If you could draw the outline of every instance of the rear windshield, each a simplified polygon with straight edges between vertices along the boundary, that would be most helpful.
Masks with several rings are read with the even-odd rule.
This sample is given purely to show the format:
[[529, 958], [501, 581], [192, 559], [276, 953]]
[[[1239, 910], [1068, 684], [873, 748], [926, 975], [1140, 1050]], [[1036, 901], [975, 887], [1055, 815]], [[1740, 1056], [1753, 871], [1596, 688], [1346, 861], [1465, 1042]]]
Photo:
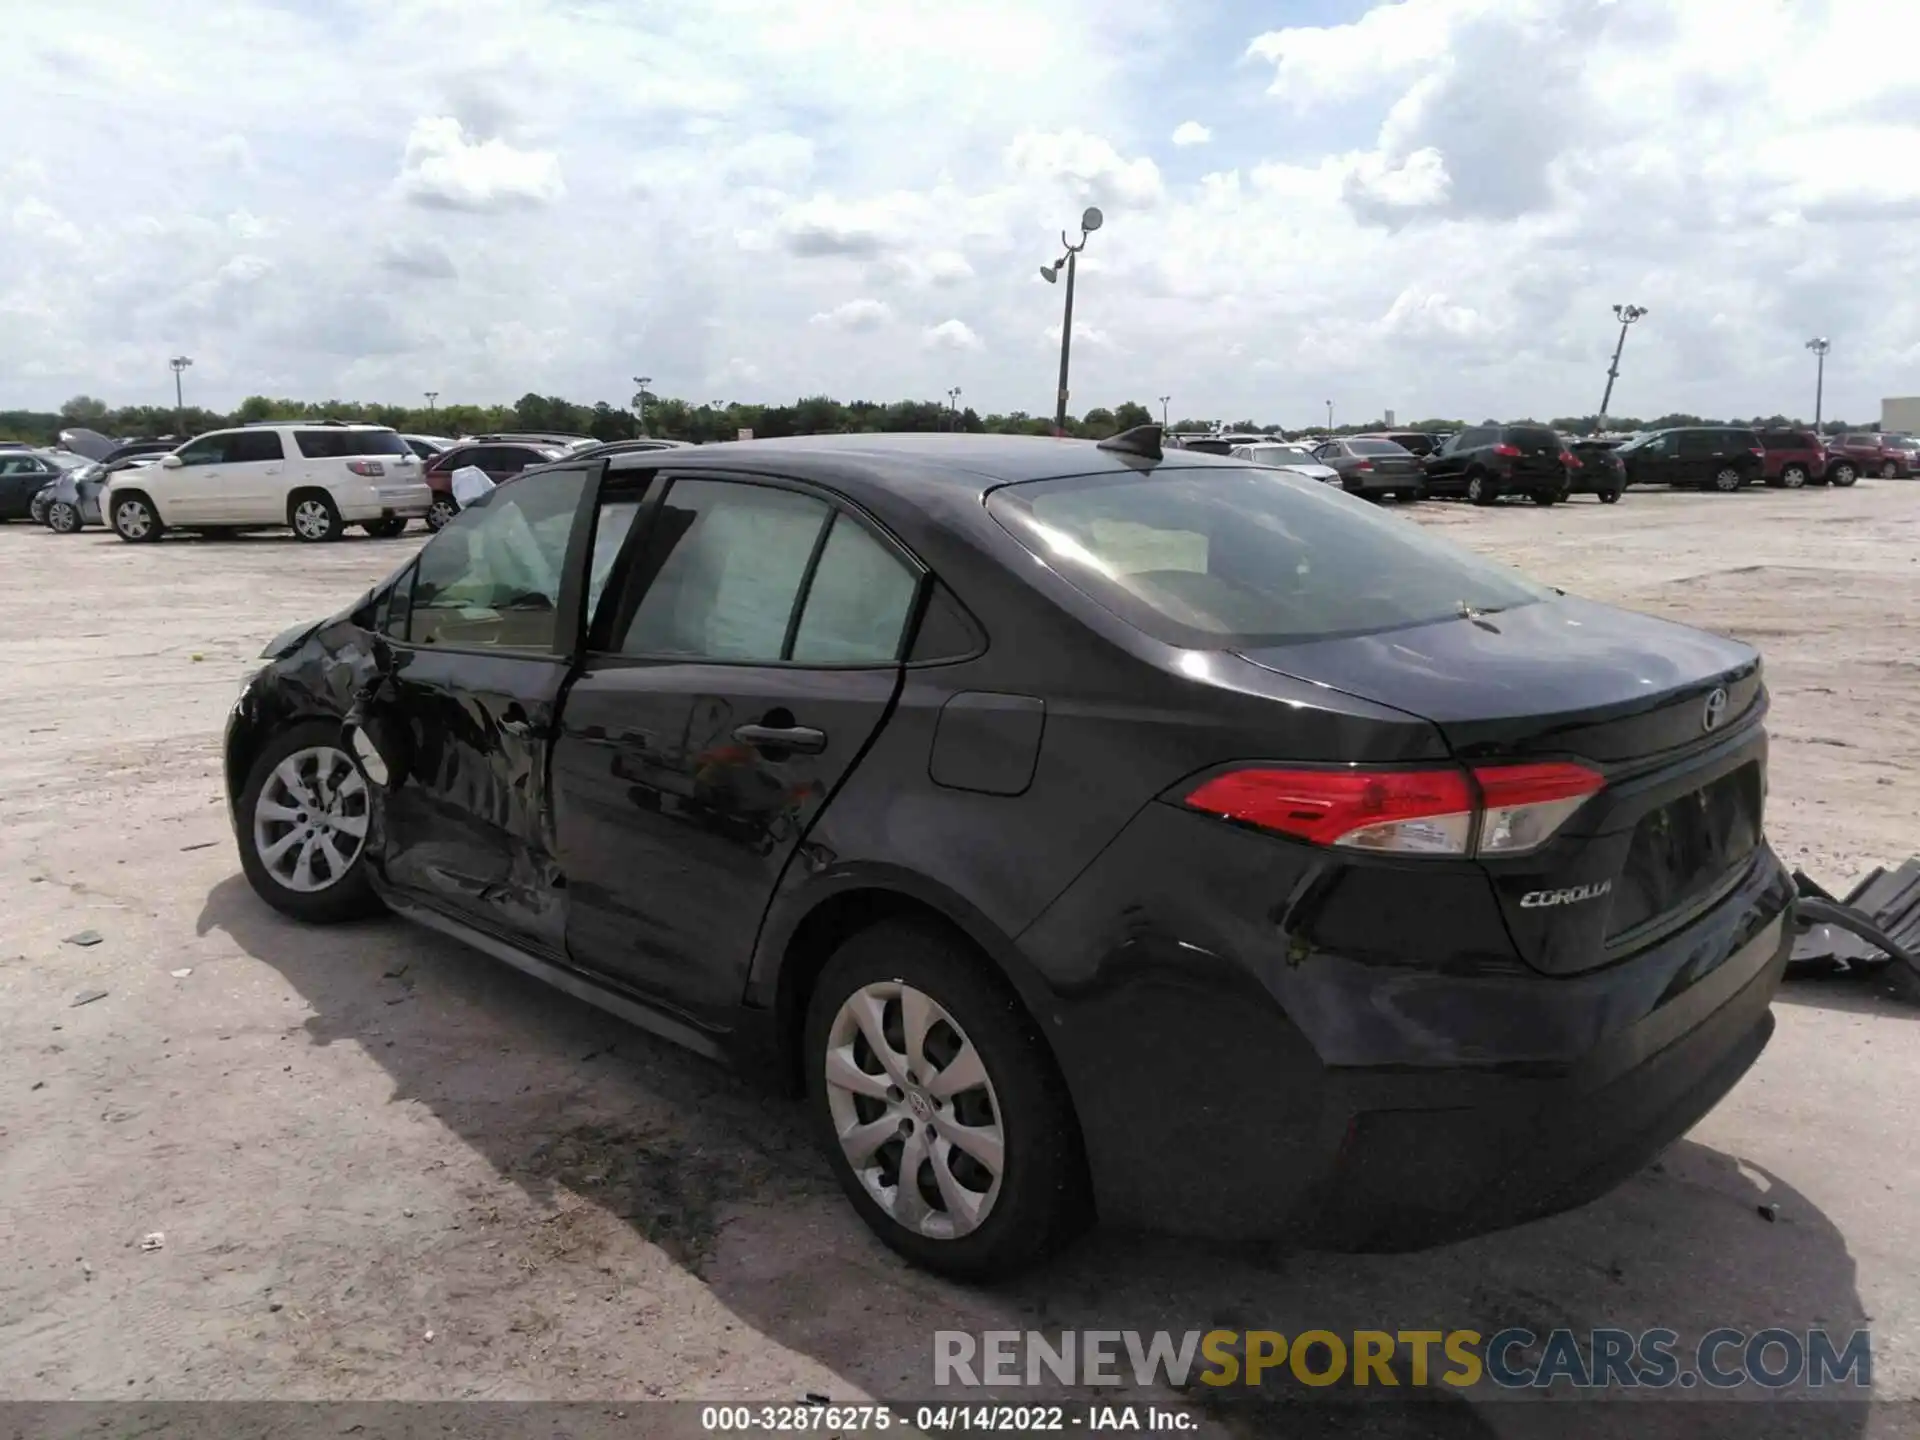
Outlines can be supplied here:
[[346, 458], [363, 456], [400, 455], [412, 453], [400, 436], [392, 430], [372, 429], [342, 429], [297, 430], [293, 433], [301, 454], [307, 458]]
[[1560, 443], [1559, 437], [1553, 430], [1542, 427], [1527, 427], [1518, 426], [1509, 428], [1506, 432], [1507, 441], [1515, 446], [1538, 449], [1547, 448], [1559, 449]]
[[1410, 453], [1402, 446], [1394, 442], [1377, 440], [1354, 440], [1349, 442], [1349, 448], [1353, 454], [1382, 456], [1403, 455]]
[[1008, 485], [990, 494], [988, 511], [1027, 548], [1094, 600], [1143, 632], [1166, 643], [1204, 649], [1255, 648], [1394, 629], [1457, 616], [1465, 608], [1488, 613], [1549, 598], [1553, 592], [1435, 536], [1432, 532], [1316, 482], [1287, 472], [1236, 466], [1170, 470], [1163, 466], [1149, 476], [1100, 475]]
[[1797, 432], [1765, 432], [1762, 437], [1764, 446], [1771, 450], [1791, 450], [1815, 448], [1815, 443], [1810, 435]]
[[1317, 462], [1312, 452], [1302, 447], [1290, 446], [1258, 446], [1250, 448], [1250, 457], [1254, 463], [1266, 465], [1280, 465], [1313, 464]]

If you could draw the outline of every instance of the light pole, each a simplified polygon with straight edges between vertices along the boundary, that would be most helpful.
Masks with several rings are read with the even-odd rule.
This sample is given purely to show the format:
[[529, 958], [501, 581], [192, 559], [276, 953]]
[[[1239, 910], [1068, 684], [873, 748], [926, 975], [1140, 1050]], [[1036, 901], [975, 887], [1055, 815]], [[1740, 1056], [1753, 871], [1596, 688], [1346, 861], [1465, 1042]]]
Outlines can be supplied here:
[[422, 392], [429, 403], [430, 418], [435, 413], [437, 398], [439, 392], [435, 391]]
[[1162, 427], [1164, 431], [1169, 426], [1168, 412], [1168, 408], [1171, 396], [1167, 395], [1158, 397], [1163, 409], [1163, 414]]
[[635, 403], [637, 411], [637, 427], [639, 434], [643, 436], [647, 435], [645, 413], [646, 387], [652, 383], [652, 377], [633, 377], [636, 388]]
[[184, 435], [185, 430], [182, 382], [182, 373], [193, 363], [192, 359], [183, 355], [178, 355], [170, 359], [169, 364], [174, 374], [176, 383], [176, 428]]
[[1608, 373], [1607, 382], [1599, 415], [1599, 429], [1603, 434], [1607, 427], [1607, 417], [1613, 386], [1618, 374], [1618, 368], [1628, 329], [1648, 313], [1646, 308], [1631, 304], [1616, 304], [1612, 308], [1621, 326], [1620, 334]]
[[957, 413], [957, 399], [962, 393], [961, 388], [957, 386], [949, 389], [947, 393], [949, 401], [950, 421], [950, 429], [957, 431], [958, 426]]
[[1330, 399], [1325, 402], [1327, 410], [1327, 428], [1330, 433], [1333, 428], [1333, 416], [1334, 414], [1333, 403]]
[[1085, 248], [1089, 234], [1099, 229], [1103, 222], [1102, 212], [1096, 207], [1088, 207], [1081, 216], [1082, 236], [1078, 244], [1070, 243], [1064, 230], [1061, 235], [1064, 252], [1061, 260], [1049, 266], [1041, 266], [1041, 276], [1050, 284], [1056, 283], [1060, 270], [1064, 266], [1067, 278], [1065, 294], [1055, 425], [1056, 434], [1064, 436], [1069, 392], [1068, 386], [1073, 302], [1078, 253]]
[[1806, 342], [1806, 348], [1817, 355], [1816, 403], [1814, 429], [1817, 438], [1820, 429], [1823, 403], [1824, 373], [1824, 360], [1830, 349], [1830, 341], [1825, 337], [1817, 337]]

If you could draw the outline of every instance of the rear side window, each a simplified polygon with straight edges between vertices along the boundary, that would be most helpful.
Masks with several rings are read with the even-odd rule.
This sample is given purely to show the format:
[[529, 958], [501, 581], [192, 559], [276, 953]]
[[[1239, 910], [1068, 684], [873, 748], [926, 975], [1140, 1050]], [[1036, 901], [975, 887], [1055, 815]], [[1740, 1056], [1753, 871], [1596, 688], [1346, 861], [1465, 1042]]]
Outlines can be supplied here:
[[919, 577], [871, 531], [842, 511], [835, 516], [807, 592], [789, 656], [794, 663], [824, 665], [886, 665], [898, 660]]
[[226, 439], [226, 462], [232, 464], [278, 461], [285, 458], [281, 435], [273, 430], [233, 432]]
[[1548, 598], [1553, 593], [1437, 537], [1302, 477], [1259, 468], [1170, 471], [1164, 466], [1148, 477], [1103, 475], [1011, 485], [992, 492], [988, 511], [1030, 550], [1097, 602], [1140, 630], [1167, 643], [1213, 649], [1280, 645], [1398, 628], [1458, 616], [1463, 607], [1488, 613]]
[[1720, 438], [1715, 432], [1699, 431], [1681, 431], [1677, 436], [1680, 455], [1684, 457], [1698, 457], [1710, 455], [1720, 446]]
[[345, 458], [410, 454], [410, 449], [397, 433], [389, 430], [360, 430], [342, 428], [302, 430], [294, 431], [294, 439], [302, 456], [306, 458]]
[[1507, 442], [1523, 449], [1535, 450], [1551, 448], [1558, 450], [1560, 443], [1557, 433], [1544, 427], [1515, 426], [1508, 428], [1505, 434]]

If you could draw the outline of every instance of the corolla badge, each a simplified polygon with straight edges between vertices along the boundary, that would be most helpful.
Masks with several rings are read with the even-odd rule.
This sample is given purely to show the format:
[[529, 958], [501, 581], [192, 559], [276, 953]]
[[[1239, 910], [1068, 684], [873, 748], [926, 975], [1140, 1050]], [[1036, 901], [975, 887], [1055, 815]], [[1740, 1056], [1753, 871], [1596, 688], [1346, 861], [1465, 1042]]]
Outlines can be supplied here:
[[1550, 908], [1588, 901], [1602, 897], [1611, 892], [1611, 879], [1603, 881], [1559, 889], [1528, 892], [1521, 897], [1519, 904], [1523, 909]]
[[1724, 720], [1729, 700], [1728, 692], [1723, 686], [1713, 690], [1706, 699], [1702, 715], [1703, 730], [1709, 732], [1717, 729]]

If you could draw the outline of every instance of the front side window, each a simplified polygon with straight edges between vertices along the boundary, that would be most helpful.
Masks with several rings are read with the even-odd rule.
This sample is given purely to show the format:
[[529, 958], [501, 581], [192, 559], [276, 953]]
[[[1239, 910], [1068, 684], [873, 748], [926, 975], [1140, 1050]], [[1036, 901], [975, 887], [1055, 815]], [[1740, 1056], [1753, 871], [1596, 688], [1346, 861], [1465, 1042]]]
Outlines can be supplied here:
[[1719, 437], [1711, 432], [1699, 431], [1685, 431], [1679, 435], [1679, 454], [1683, 457], [1698, 458], [1712, 455], [1720, 443]]
[[412, 596], [408, 637], [415, 643], [456, 648], [551, 652], [559, 648], [558, 603], [568, 544], [586, 476], [582, 470], [566, 470], [540, 475], [494, 491], [467, 508], [422, 549]]
[[677, 479], [665, 495], [630, 580], [645, 587], [631, 617], [618, 626], [613, 646], [626, 655], [769, 663], [786, 659], [789, 632], [803, 581], [832, 510], [824, 501], [792, 491], [741, 482]]
[[992, 492], [988, 511], [1024, 545], [1092, 599], [1145, 633], [1167, 643], [1209, 649], [1269, 646], [1395, 629], [1458, 616], [1464, 607], [1485, 614], [1549, 598], [1552, 592], [1444, 540], [1299, 476], [1269, 469], [1170, 471], [1163, 467], [1147, 477], [1102, 475], [1010, 485]]
[[220, 433], [200, 437], [180, 449], [177, 453], [182, 466], [190, 467], [227, 463], [229, 443], [240, 437], [230, 433]]

